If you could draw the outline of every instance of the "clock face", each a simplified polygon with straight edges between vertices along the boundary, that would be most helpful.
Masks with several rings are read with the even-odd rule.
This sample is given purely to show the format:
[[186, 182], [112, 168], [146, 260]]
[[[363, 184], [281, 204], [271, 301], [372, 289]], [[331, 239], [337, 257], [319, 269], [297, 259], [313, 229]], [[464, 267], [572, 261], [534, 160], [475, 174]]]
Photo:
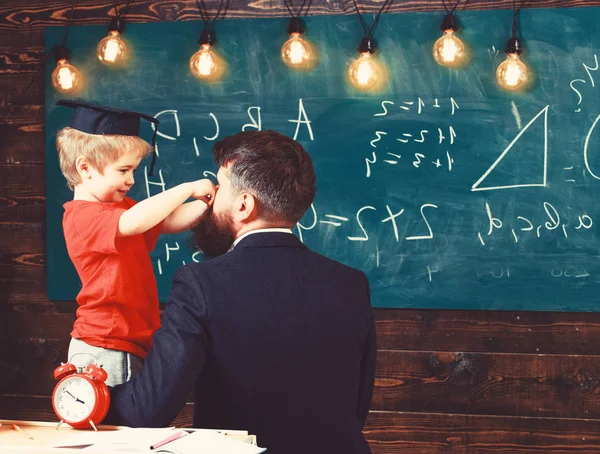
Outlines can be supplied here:
[[54, 406], [59, 417], [67, 422], [77, 422], [82, 421], [89, 417], [93, 410], [96, 404], [96, 396], [92, 384], [84, 378], [75, 376], [68, 377], [58, 384], [54, 396]]

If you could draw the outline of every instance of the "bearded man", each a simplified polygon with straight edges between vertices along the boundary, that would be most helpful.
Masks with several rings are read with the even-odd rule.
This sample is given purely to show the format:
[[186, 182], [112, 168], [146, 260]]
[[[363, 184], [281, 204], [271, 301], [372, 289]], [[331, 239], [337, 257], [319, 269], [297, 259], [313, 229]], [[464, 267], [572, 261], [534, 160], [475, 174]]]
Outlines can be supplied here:
[[269, 454], [363, 454], [371, 452], [362, 432], [372, 397], [376, 357], [376, 340], [368, 282], [364, 273], [310, 251], [291, 231], [314, 200], [315, 174], [310, 156], [298, 142], [274, 131], [241, 132], [216, 143], [212, 154], [220, 167], [217, 175], [218, 189], [211, 207], [203, 215], [194, 229], [195, 244], [210, 260], [183, 266], [176, 274], [160, 328], [153, 337], [152, 348], [141, 371], [129, 382], [111, 389], [112, 413], [120, 422], [130, 426], [156, 427], [169, 425], [184, 406], [189, 392], [194, 392], [194, 427], [240, 429], [256, 435], [259, 445], [267, 448]]

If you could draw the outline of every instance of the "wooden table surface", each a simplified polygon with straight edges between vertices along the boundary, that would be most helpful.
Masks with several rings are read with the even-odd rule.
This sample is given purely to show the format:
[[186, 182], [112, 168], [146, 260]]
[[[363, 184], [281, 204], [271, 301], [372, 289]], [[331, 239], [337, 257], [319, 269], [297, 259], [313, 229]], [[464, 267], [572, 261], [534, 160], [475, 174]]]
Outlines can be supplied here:
[[[0, 419], [0, 451], [2, 454], [31, 452], [36, 454], [47, 453], [59, 453], [68, 454], [81, 453], [81, 449], [52, 448], [52, 444], [58, 440], [63, 439], [79, 431], [65, 424], [61, 425], [57, 430], [57, 423], [29, 421], [4, 420]], [[98, 430], [117, 430], [123, 428], [119, 426], [105, 426], [99, 425]], [[18, 431], [13, 428], [13, 423], [22, 429], [25, 433]], [[27, 436], [31, 434], [32, 440]]]

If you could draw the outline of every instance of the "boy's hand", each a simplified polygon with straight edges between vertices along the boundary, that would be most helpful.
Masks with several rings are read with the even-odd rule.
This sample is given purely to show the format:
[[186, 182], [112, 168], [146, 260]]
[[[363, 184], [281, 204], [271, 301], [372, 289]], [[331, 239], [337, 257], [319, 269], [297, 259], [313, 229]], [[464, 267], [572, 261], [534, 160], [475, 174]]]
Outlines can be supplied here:
[[192, 188], [192, 192], [191, 197], [200, 200], [204, 201], [208, 206], [212, 205], [217, 190], [215, 186], [210, 179], [202, 179], [190, 183]]

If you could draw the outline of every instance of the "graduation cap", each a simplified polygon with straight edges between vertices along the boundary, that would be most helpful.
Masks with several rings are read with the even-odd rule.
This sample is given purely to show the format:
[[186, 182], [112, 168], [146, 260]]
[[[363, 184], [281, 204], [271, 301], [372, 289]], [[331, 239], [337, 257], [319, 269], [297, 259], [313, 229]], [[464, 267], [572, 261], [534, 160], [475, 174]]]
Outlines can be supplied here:
[[140, 128], [140, 119], [145, 119], [155, 125], [152, 140], [153, 153], [149, 175], [152, 176], [156, 158], [156, 138], [159, 121], [155, 118], [149, 115], [142, 113], [101, 106], [81, 101], [73, 100], [57, 100], [56, 105], [72, 108], [74, 109], [70, 124], [71, 128], [90, 134], [105, 135], [103, 134], [134, 136], [139, 136]]

